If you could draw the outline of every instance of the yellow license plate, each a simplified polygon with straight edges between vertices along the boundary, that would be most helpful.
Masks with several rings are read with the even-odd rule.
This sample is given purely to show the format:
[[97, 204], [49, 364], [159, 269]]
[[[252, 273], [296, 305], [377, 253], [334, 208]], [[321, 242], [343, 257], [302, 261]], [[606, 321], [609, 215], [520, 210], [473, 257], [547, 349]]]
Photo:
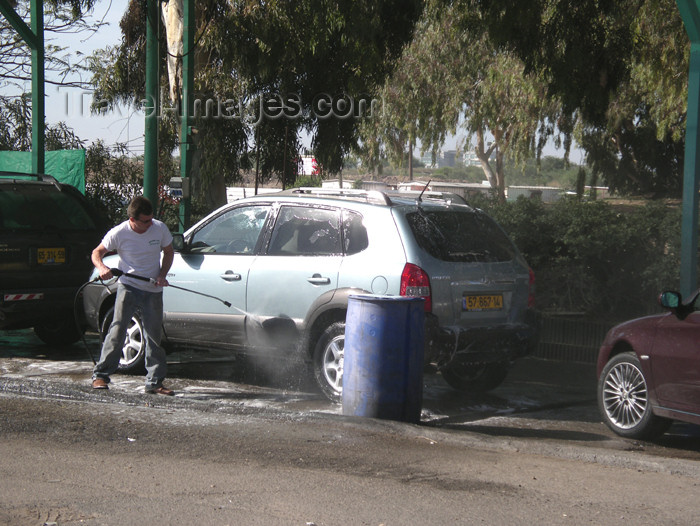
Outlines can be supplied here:
[[37, 262], [41, 265], [62, 264], [66, 262], [66, 249], [62, 247], [57, 248], [38, 248], [37, 253]]
[[463, 310], [470, 311], [476, 311], [499, 310], [503, 309], [503, 296], [499, 294], [497, 295], [468, 295], [463, 297]]

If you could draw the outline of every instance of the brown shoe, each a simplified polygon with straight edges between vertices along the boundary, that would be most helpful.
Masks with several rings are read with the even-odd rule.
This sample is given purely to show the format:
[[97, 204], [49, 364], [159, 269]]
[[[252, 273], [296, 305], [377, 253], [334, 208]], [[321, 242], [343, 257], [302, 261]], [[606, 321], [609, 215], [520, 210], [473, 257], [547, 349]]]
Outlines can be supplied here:
[[108, 389], [108, 383], [102, 378], [97, 377], [99, 378], [95, 378], [92, 382], [92, 388], [95, 389]]
[[162, 386], [158, 386], [158, 387], [151, 388], [147, 388], [145, 392], [152, 394], [158, 394], [168, 396], [172, 396], [175, 394], [174, 391], [169, 389]]

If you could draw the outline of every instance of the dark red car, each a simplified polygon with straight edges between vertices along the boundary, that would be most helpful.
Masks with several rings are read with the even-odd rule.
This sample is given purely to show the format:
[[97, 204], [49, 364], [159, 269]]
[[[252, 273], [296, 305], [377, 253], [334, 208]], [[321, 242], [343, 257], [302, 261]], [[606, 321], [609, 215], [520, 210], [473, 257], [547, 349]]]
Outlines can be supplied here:
[[599, 352], [597, 363], [598, 386], [597, 390], [599, 411], [606, 425], [616, 433], [625, 437], [641, 439], [651, 439], [664, 433], [674, 420], [700, 424], [700, 312], [695, 312], [695, 303], [700, 293], [700, 289], [684, 302], [680, 293], [669, 291], [662, 293], [659, 298], [659, 303], [671, 312], [632, 320], [613, 327], [606, 336]]

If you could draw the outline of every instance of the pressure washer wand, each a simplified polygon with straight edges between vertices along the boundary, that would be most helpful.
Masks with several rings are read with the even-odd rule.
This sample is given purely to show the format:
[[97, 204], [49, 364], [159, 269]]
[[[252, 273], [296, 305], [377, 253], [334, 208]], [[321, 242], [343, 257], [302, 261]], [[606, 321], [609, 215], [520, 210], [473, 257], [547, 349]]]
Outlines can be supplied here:
[[[169, 287], [181, 290], [202, 296], [217, 300], [222, 303], [229, 308], [233, 305], [231, 303], [215, 296], [203, 293], [190, 289], [170, 284], [169, 283]], [[125, 273], [119, 269], [115, 268], [111, 268], [110, 270], [114, 276], [118, 277], [123, 275], [125, 276], [143, 281], [146, 281], [155, 284], [156, 279], [141, 276], [129, 273]]]

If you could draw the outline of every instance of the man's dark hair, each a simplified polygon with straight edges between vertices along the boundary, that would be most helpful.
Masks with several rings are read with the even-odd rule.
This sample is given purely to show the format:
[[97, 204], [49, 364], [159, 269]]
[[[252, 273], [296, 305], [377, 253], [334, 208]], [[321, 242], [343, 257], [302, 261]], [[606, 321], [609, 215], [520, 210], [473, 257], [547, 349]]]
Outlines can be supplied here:
[[128, 206], [127, 212], [129, 217], [135, 219], [139, 219], [140, 215], [144, 215], [148, 216], [153, 214], [153, 207], [149, 199], [143, 196], [135, 196], [131, 201]]

